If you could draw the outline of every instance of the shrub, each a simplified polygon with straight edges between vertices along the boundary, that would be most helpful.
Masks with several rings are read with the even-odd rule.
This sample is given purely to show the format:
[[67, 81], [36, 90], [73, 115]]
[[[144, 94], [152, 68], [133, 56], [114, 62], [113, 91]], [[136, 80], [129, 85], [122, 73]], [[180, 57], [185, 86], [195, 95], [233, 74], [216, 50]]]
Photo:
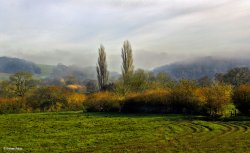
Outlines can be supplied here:
[[194, 82], [186, 80], [181, 80], [173, 89], [171, 95], [171, 103], [172, 111], [175, 113], [192, 113], [190, 114], [197, 113], [202, 113], [203, 111], [203, 106], [205, 102], [205, 99], [202, 93], [202, 90], [197, 87], [194, 83]]
[[67, 109], [70, 110], [81, 110], [83, 107], [83, 103], [86, 99], [86, 96], [82, 94], [76, 93], [69, 93], [66, 95], [67, 105]]
[[232, 87], [229, 85], [218, 84], [214, 84], [207, 88], [204, 88], [204, 94], [206, 101], [206, 109], [209, 115], [212, 116], [219, 116], [223, 115], [223, 113], [226, 107], [231, 103], [232, 99]]
[[138, 112], [157, 113], [162, 113], [169, 112], [169, 106], [170, 102], [169, 100], [170, 94], [170, 90], [164, 89], [166, 90], [160, 89], [155, 89], [153, 90], [147, 90], [141, 93], [131, 93], [126, 97], [122, 110], [124, 112]]
[[26, 99], [26, 104], [28, 108], [28, 109], [44, 111], [58, 111], [64, 109], [65, 109], [67, 103], [66, 96], [65, 97], [63, 90], [59, 87], [51, 86], [49, 87], [42, 87], [37, 89], [29, 95]]
[[20, 99], [14, 98], [0, 98], [0, 114], [15, 113], [19, 113], [22, 109], [22, 103], [18, 100]]
[[240, 86], [234, 90], [233, 101], [237, 109], [243, 114], [248, 114], [249, 116], [250, 112], [250, 86], [249, 86], [244, 85]]
[[88, 97], [85, 103], [84, 102], [84, 107], [85, 107], [87, 111], [94, 112], [120, 112], [121, 110], [122, 105], [123, 97], [119, 96], [118, 95], [111, 92], [97, 92], [99, 93], [94, 93], [88, 96]]

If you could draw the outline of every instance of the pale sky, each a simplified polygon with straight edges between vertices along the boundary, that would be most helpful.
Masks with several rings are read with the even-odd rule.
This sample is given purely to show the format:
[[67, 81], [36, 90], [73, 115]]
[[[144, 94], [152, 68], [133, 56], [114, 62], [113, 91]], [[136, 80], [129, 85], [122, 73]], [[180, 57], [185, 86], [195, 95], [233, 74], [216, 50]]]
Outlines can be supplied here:
[[27, 59], [37, 63], [50, 64], [64, 63], [68, 65], [75, 64], [82, 66], [95, 66], [96, 64], [98, 47], [102, 44], [105, 46], [108, 57], [109, 69], [120, 71], [121, 60], [120, 56], [122, 44], [124, 40], [129, 40], [132, 45], [136, 67], [149, 69], [175, 61], [197, 56], [250, 56], [250, 0], [0, 0], [0, 56], [9, 56]]

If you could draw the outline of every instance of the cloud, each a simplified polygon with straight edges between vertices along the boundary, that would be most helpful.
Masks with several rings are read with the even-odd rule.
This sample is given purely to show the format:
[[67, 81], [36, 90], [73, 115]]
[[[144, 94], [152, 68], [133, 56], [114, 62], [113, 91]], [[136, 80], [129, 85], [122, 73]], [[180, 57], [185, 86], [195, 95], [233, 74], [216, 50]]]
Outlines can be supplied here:
[[150, 68], [172, 61], [183, 59], [183, 57], [196, 56], [207, 56], [230, 52], [242, 52], [242, 54], [248, 52], [250, 36], [250, 2], [247, 0], [222, 0], [218, 1], [204, 0], [138, 0], [55, 0], [30, 1], [32, 0], [0, 0], [0, 55], [20, 57], [42, 63], [52, 64], [60, 62], [70, 64], [95, 65], [98, 47], [102, 43], [106, 48], [111, 69], [120, 70], [120, 52], [123, 41], [127, 39], [131, 41], [134, 51], [136, 64], [140, 67], [145, 68]]

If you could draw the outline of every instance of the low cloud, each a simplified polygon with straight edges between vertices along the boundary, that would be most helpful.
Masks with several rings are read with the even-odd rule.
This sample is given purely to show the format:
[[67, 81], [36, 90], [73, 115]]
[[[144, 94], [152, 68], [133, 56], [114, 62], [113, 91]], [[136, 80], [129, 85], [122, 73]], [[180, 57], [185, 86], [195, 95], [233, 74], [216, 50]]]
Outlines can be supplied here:
[[250, 2], [247, 0], [223, 0], [219, 1], [203, 0], [199, 1], [193, 0], [115, 0], [52, 0], [35, 1], [25, 0], [9, 0], [7, 1], [0, 1], [0, 56], [11, 56], [23, 58], [39, 63], [54, 64], [60, 63], [84, 65], [88, 66], [96, 64], [97, 50], [100, 44], [104, 44], [108, 55], [110, 68], [119, 71], [121, 59], [120, 58], [121, 47], [124, 40], [130, 40], [134, 51], [135, 59], [135, 64], [139, 67], [149, 69], [161, 65], [186, 58], [202, 56], [218, 56], [222, 55], [233, 56], [236, 51], [238, 57], [249, 53], [250, 28]]

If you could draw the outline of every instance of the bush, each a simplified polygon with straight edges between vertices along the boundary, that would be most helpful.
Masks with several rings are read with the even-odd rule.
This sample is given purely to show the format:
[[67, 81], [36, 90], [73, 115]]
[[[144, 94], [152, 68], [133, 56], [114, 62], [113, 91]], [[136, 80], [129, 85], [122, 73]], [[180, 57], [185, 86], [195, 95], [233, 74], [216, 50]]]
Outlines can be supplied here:
[[192, 81], [182, 80], [173, 88], [171, 95], [171, 102], [172, 112], [175, 113], [187, 113], [192, 114], [203, 113], [203, 108], [205, 101], [205, 99], [202, 93], [202, 90], [197, 87]]
[[229, 85], [218, 84], [214, 84], [207, 88], [204, 88], [204, 94], [206, 102], [206, 107], [207, 113], [211, 116], [222, 116], [224, 111], [228, 105], [232, 102], [232, 87]]
[[15, 113], [17, 113], [21, 112], [22, 108], [22, 103], [18, 100], [20, 99], [14, 98], [0, 98], [0, 114]]
[[67, 109], [70, 110], [82, 110], [83, 106], [83, 102], [86, 100], [86, 96], [82, 94], [76, 93], [69, 93], [66, 95], [67, 105]]
[[123, 99], [123, 97], [117, 95], [111, 92], [100, 92], [96, 93], [89, 95], [85, 103], [84, 102], [84, 106], [87, 111], [94, 112], [120, 112], [121, 110]]
[[164, 113], [169, 112], [170, 101], [169, 100], [170, 94], [170, 90], [164, 89], [166, 90], [160, 89], [156, 89], [154, 90], [147, 90], [141, 93], [132, 93], [128, 95], [127, 96], [124, 102], [124, 104], [122, 110], [124, 112], [131, 112], [135, 113], [138, 112], [157, 113]]
[[233, 101], [236, 107], [242, 114], [249, 115], [250, 113], [250, 86], [243, 85], [241, 86], [240, 86], [234, 90]]
[[50, 86], [52, 87], [46, 87], [38, 88], [27, 97], [26, 100], [27, 109], [30, 109], [34, 111], [36, 110], [43, 111], [57, 111], [65, 109], [67, 105], [67, 102], [66, 97], [63, 91], [60, 87]]

